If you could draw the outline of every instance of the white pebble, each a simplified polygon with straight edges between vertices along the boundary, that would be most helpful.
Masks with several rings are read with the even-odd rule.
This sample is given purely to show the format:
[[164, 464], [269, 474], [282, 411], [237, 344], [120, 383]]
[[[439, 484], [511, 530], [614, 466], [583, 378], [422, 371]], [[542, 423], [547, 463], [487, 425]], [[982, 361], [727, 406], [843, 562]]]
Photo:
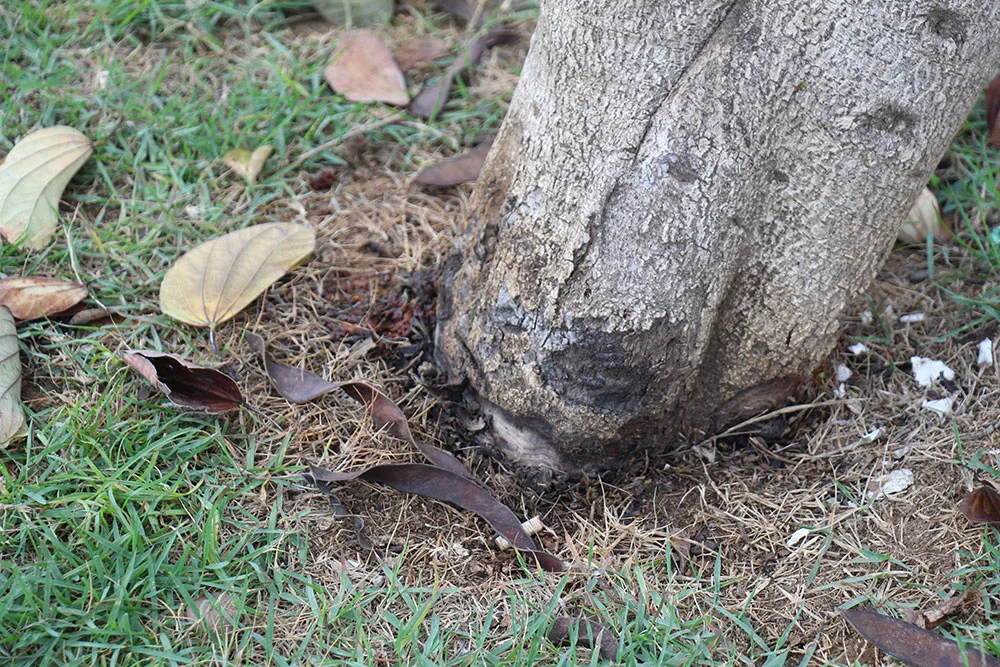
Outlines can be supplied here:
[[853, 355], [859, 356], [867, 353], [870, 351], [868, 347], [862, 343], [859, 342], [852, 345], [847, 348]]

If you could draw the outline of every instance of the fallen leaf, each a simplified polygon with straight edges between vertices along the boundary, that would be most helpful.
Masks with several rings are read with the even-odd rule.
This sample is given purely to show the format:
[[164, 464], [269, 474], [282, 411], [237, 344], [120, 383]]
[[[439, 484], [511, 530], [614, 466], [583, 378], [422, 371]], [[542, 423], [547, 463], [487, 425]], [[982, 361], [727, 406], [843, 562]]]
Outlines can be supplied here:
[[492, 136], [475, 147], [463, 153], [422, 169], [413, 180], [416, 184], [438, 187], [448, 187], [474, 181], [477, 179], [494, 141]]
[[245, 401], [237, 385], [230, 377], [219, 371], [200, 367], [170, 354], [152, 351], [132, 350], [122, 354], [122, 360], [164, 394], [172, 402], [178, 405], [214, 414], [235, 410], [244, 405]]
[[931, 631], [922, 629], [903, 621], [868, 610], [840, 609], [840, 613], [860, 634], [887, 654], [913, 667], [1000, 667], [1000, 660], [984, 655], [977, 649], [967, 645], [961, 648], [956, 642]]
[[359, 479], [388, 486], [396, 490], [441, 500], [458, 506], [474, 513], [483, 518], [519, 552], [531, 557], [538, 565], [547, 571], [565, 571], [565, 564], [557, 558], [538, 549], [531, 537], [522, 530], [521, 523], [511, 511], [472, 480], [436, 466], [418, 463], [379, 464], [364, 470], [352, 472], [337, 472], [311, 466], [308, 478], [315, 482], [344, 482]]
[[496, 46], [516, 43], [521, 37], [516, 31], [506, 29], [497, 29], [480, 36], [471, 42], [463, 54], [457, 58], [440, 81], [426, 83], [410, 105], [410, 112], [419, 117], [432, 119], [439, 113], [447, 101], [455, 78], [464, 71], [476, 67], [484, 54], [490, 49]]
[[436, 37], [412, 38], [397, 48], [394, 59], [401, 71], [405, 72], [416, 69], [425, 63], [435, 60], [447, 54], [450, 46], [444, 41]]
[[949, 617], [980, 600], [978, 589], [970, 588], [960, 595], [956, 595], [941, 602], [928, 609], [920, 610], [908, 610], [904, 615], [904, 621], [925, 629], [934, 629], [942, 623]]
[[5, 447], [13, 438], [22, 434], [25, 427], [25, 417], [20, 395], [22, 377], [17, 334], [13, 316], [7, 308], [0, 306], [0, 448]]
[[984, 485], [976, 489], [960, 502], [959, 511], [967, 517], [970, 521], [982, 523], [1000, 524], [1000, 493], [989, 486]]
[[564, 616], [556, 619], [547, 635], [550, 642], [557, 646], [571, 643], [571, 637], [576, 633], [578, 645], [590, 648], [598, 647], [600, 658], [614, 662], [618, 656], [618, 642], [610, 631], [602, 624], [584, 617], [570, 617]]
[[218, 594], [207, 594], [196, 599], [187, 607], [187, 617], [190, 622], [202, 622], [205, 629], [215, 634], [219, 634], [225, 630], [234, 626], [235, 621], [238, 610], [234, 598], [225, 592]]
[[402, 73], [393, 58], [392, 52], [379, 39], [375, 34], [367, 30], [357, 30], [345, 35], [325, 71], [325, 78], [334, 91], [355, 102], [383, 102], [398, 106], [406, 106], [410, 100]]
[[904, 222], [897, 235], [897, 239], [902, 243], [924, 244], [929, 233], [934, 239], [945, 240], [952, 238], [950, 230], [943, 224], [939, 207], [936, 197], [932, 191], [925, 187], [911, 207]]
[[212, 327], [231, 318], [257, 298], [264, 290], [312, 252], [315, 245], [315, 235], [310, 227], [294, 223], [267, 223], [239, 230], [199, 245], [180, 258], [166, 273], [160, 288], [160, 307], [165, 314], [184, 323]]
[[360, 479], [385, 485], [400, 491], [430, 497], [457, 505], [482, 517], [519, 552], [533, 559], [539, 566], [548, 571], [565, 571], [566, 565], [559, 559], [539, 549], [513, 513], [476, 482], [464, 464], [448, 452], [414, 440], [406, 419], [399, 407], [374, 387], [364, 382], [350, 382], [342, 385], [341, 389], [368, 408], [377, 427], [384, 428], [392, 435], [403, 440], [420, 451], [433, 465], [413, 463], [377, 465], [360, 471], [338, 472], [311, 466], [305, 478], [326, 494], [330, 492], [329, 483], [350, 481]]
[[49, 277], [21, 277], [0, 280], [0, 306], [8, 307], [16, 319], [23, 320], [30, 320], [42, 318], [64, 311], [78, 303], [87, 296], [87, 288], [81, 284]]
[[413, 437], [404, 414], [400, 408], [384, 394], [371, 385], [363, 382], [349, 382], [341, 385], [341, 389], [353, 399], [363, 404], [370, 411], [373, 421], [379, 429], [386, 428], [387, 432], [415, 448], [436, 466], [456, 475], [470, 479], [474, 477], [463, 463], [450, 453], [433, 446], [418, 442]]
[[990, 84], [986, 92], [986, 108], [988, 135], [988, 143], [995, 147], [1000, 147], [1000, 117], [1000, 75], [996, 75]]
[[325, 20], [332, 24], [349, 28], [356, 28], [385, 25], [391, 20], [394, 9], [395, 0], [314, 0], [315, 7]]
[[58, 202], [68, 183], [93, 152], [93, 145], [85, 135], [70, 127], [56, 126], [39, 130], [24, 137], [13, 148], [0, 168], [0, 235], [8, 242], [25, 242], [31, 249], [40, 250], [50, 241], [58, 221]]
[[343, 383], [335, 383], [329, 382], [312, 372], [275, 362], [268, 355], [264, 338], [252, 332], [246, 332], [245, 337], [248, 344], [263, 360], [268, 377], [275, 389], [289, 402], [294, 404], [303, 403], [313, 400], [333, 390], [341, 387]]
[[256, 184], [256, 180], [259, 175], [268, 156], [272, 153], [273, 149], [271, 145], [263, 145], [252, 152], [243, 148], [239, 148], [228, 151], [220, 160], [234, 172], [240, 175], [252, 185]]
[[73, 314], [68, 323], [73, 326], [80, 326], [90, 324], [94, 322], [115, 317], [118, 313], [112, 310], [99, 307], [93, 308], [85, 309]]

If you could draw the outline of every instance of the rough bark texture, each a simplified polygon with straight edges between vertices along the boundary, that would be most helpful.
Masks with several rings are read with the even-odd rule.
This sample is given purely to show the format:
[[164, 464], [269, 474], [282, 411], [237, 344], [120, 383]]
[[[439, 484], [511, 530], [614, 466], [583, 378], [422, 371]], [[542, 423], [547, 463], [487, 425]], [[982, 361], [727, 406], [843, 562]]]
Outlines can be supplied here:
[[609, 467], [645, 447], [660, 449], [676, 444], [680, 433], [722, 425], [786, 400], [832, 350], [844, 304], [869, 284], [892, 244], [900, 222], [988, 79], [1000, 54], [1000, 11], [996, 2], [917, 0], [867, 4], [843, 0], [551, 0], [543, 8], [517, 92], [479, 183], [474, 217], [446, 266], [438, 334], [439, 353], [453, 375], [467, 377], [493, 414], [493, 427], [516, 459], [561, 469]]

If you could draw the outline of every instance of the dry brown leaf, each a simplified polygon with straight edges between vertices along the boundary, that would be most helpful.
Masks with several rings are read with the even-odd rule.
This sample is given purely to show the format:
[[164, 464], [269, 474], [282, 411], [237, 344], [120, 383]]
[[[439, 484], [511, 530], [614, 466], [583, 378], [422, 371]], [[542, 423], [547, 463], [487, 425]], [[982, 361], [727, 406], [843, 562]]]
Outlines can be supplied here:
[[257, 298], [263, 291], [311, 253], [315, 245], [315, 235], [310, 227], [294, 223], [266, 223], [234, 232], [199, 245], [180, 258], [166, 273], [160, 291], [161, 311], [184, 323], [212, 327], [231, 318]]
[[963, 593], [947, 599], [928, 609], [920, 610], [908, 610], [903, 616], [906, 621], [921, 628], [930, 629], [936, 628], [950, 616], [975, 603], [980, 601], [978, 589], [970, 588]]
[[610, 631], [603, 625], [585, 617], [570, 617], [564, 616], [556, 619], [547, 636], [554, 645], [564, 645], [569, 643], [575, 630], [578, 645], [590, 648], [597, 648], [601, 658], [615, 662], [618, 656], [618, 642]]
[[217, 635], [234, 625], [238, 610], [234, 598], [227, 593], [213, 594], [209, 593], [196, 599], [187, 607], [187, 618], [191, 623], [201, 622], [205, 630]]
[[988, 134], [988, 143], [995, 147], [1000, 147], [1000, 117], [1000, 75], [997, 75], [991, 82], [986, 92], [986, 107]]
[[87, 296], [87, 288], [81, 284], [49, 277], [21, 277], [0, 280], [0, 306], [6, 306], [18, 320], [29, 320], [43, 318], [67, 310], [78, 303]]
[[447, 54], [450, 46], [444, 41], [435, 37], [411, 39], [400, 46], [395, 53], [395, 60], [401, 71], [405, 72], [416, 69], [425, 63], [438, 59]]
[[965, 498], [959, 505], [959, 510], [971, 521], [981, 523], [1000, 524], [1000, 493], [989, 486], [984, 485], [976, 489]]
[[15, 145], [0, 168], [0, 235], [8, 242], [23, 242], [32, 249], [41, 249], [50, 241], [58, 221], [57, 209], [59, 200], [68, 183], [93, 152], [93, 143], [84, 135], [71, 127], [55, 126], [30, 133]]
[[957, 667], [964, 665], [971, 667], [1000, 667], [1000, 661], [971, 647], [965, 647], [964, 651], [955, 641], [928, 630], [922, 629], [903, 621], [868, 610], [852, 609], [840, 609], [840, 613], [860, 634], [890, 656], [912, 667]]
[[392, 53], [375, 34], [368, 30], [358, 30], [345, 34], [325, 71], [325, 78], [334, 91], [355, 102], [382, 102], [398, 106], [405, 106], [410, 102], [403, 76], [393, 57]]
[[122, 360], [165, 395], [172, 402], [178, 405], [214, 414], [235, 410], [244, 405], [245, 401], [237, 385], [230, 377], [216, 370], [203, 368], [170, 354], [155, 351], [131, 350], [122, 354]]
[[267, 353], [265, 338], [248, 331], [245, 338], [250, 347], [262, 358], [268, 378], [279, 394], [289, 402], [295, 404], [304, 403], [315, 399], [333, 390], [341, 387], [343, 383], [335, 383], [329, 382], [312, 372], [272, 361]]
[[271, 145], [263, 145], [252, 152], [243, 148], [234, 149], [229, 151], [221, 158], [222, 162], [234, 172], [240, 175], [252, 185], [256, 184], [256, 180], [259, 175], [268, 156], [272, 153], [273, 149]]
[[448, 99], [454, 79], [466, 70], [476, 67], [484, 54], [493, 47], [517, 42], [521, 36], [515, 31], [501, 28], [489, 32], [478, 37], [470, 43], [464, 53], [457, 58], [441, 80], [434, 82], [427, 82], [409, 106], [412, 114], [423, 118], [434, 118], [444, 106]]
[[23, 434], [25, 427], [25, 417], [20, 395], [22, 377], [17, 334], [13, 316], [7, 308], [0, 306], [0, 448], [4, 447], [14, 438]]
[[475, 181], [477, 179], [494, 141], [492, 136], [475, 147], [465, 152], [423, 169], [415, 177], [414, 182], [421, 185], [440, 187], [447, 187]]

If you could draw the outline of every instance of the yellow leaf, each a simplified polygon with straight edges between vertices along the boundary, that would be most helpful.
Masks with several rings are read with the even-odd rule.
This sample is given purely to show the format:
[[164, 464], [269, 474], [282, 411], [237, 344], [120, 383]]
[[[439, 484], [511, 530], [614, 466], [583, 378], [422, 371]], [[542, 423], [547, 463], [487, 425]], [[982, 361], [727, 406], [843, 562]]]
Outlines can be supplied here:
[[13, 438], [23, 434], [25, 427], [25, 417], [20, 398], [21, 380], [21, 369], [18, 340], [13, 316], [8, 309], [0, 306], [0, 448], [4, 447]]
[[255, 299], [269, 286], [311, 253], [315, 245], [314, 232], [308, 226], [292, 223], [268, 223], [254, 226], [228, 234], [197, 246], [182, 257], [167, 271], [160, 288], [160, 306], [165, 314], [184, 323], [212, 327], [231, 318]]
[[25, 137], [15, 145], [0, 168], [0, 235], [9, 242], [23, 241], [32, 249], [41, 249], [49, 242], [56, 227], [58, 201], [72, 177], [93, 153], [93, 145], [85, 135], [70, 127], [56, 126], [37, 131]]
[[222, 158], [222, 163], [244, 178], [251, 184], [255, 184], [257, 177], [260, 173], [267, 158], [274, 151], [271, 145], [263, 145], [252, 152], [242, 148], [230, 150]]

